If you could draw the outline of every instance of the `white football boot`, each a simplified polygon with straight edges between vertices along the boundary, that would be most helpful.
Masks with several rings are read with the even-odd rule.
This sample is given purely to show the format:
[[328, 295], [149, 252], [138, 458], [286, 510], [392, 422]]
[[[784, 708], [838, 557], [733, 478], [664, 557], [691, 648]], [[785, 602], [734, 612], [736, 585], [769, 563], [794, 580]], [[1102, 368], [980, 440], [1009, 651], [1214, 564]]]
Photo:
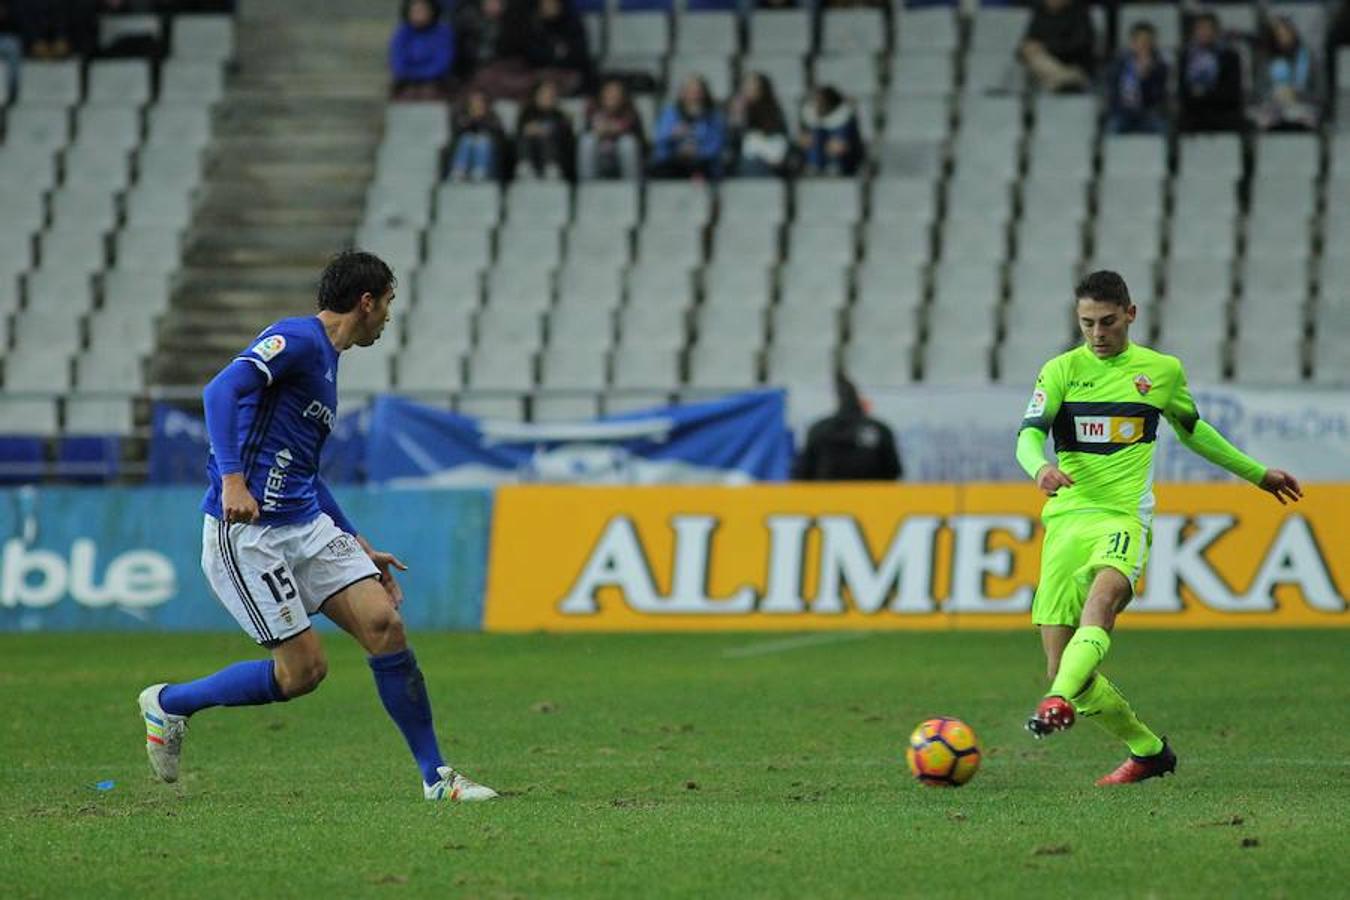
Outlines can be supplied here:
[[187, 728], [187, 717], [168, 714], [161, 708], [159, 701], [160, 692], [165, 685], [161, 683], [147, 687], [140, 693], [138, 701], [146, 731], [146, 748], [151, 767], [157, 777], [167, 783], [175, 782], [178, 778], [181, 747]]
[[491, 800], [499, 796], [496, 791], [469, 779], [448, 766], [438, 767], [439, 780], [433, 784], [424, 784], [424, 797], [428, 800], [445, 800], [463, 802], [470, 802]]

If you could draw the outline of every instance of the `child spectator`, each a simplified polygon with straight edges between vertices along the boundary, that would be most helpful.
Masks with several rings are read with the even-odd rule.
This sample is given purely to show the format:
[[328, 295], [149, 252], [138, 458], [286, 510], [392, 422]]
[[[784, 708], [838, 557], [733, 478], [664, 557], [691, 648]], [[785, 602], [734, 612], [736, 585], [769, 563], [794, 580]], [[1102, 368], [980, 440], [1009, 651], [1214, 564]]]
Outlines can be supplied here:
[[827, 85], [816, 89], [804, 105], [802, 111], [802, 129], [799, 141], [804, 153], [807, 174], [818, 175], [852, 176], [856, 174], [864, 158], [864, 147], [855, 108], [835, 87]]
[[644, 136], [641, 118], [622, 81], [612, 78], [603, 84], [597, 101], [592, 101], [585, 114], [586, 129], [580, 138], [577, 157], [578, 174], [581, 179], [610, 178], [636, 179], [640, 174]]
[[574, 95], [590, 84], [591, 63], [585, 28], [579, 16], [561, 0], [538, 0], [536, 9], [529, 22], [525, 39], [525, 58], [537, 78], [555, 82], [563, 95]]
[[521, 174], [541, 178], [574, 180], [575, 176], [574, 162], [575, 136], [570, 118], [558, 105], [558, 89], [552, 81], [542, 81], [536, 87], [533, 95], [521, 112], [516, 139], [516, 151], [521, 167]]
[[1180, 66], [1180, 105], [1183, 130], [1194, 132], [1243, 130], [1245, 120], [1241, 61], [1236, 51], [1220, 39], [1218, 17], [1211, 13], [1201, 13], [1192, 20], [1189, 38], [1183, 50]]
[[1118, 134], [1136, 133], [1161, 134], [1167, 131], [1168, 67], [1156, 45], [1156, 30], [1150, 22], [1137, 22], [1131, 27], [1128, 46], [1116, 59], [1107, 77], [1108, 106], [1107, 127], [1110, 132]]
[[1018, 50], [1018, 55], [1041, 88], [1056, 92], [1082, 91], [1088, 87], [1095, 64], [1094, 54], [1095, 32], [1088, 8], [1076, 0], [1039, 0]]
[[719, 177], [721, 172], [721, 159], [725, 144], [726, 130], [724, 119], [717, 109], [706, 81], [698, 76], [689, 76], [680, 87], [678, 98], [663, 110], [656, 125], [650, 174], [658, 178]]
[[1263, 130], [1308, 130], [1316, 128], [1318, 118], [1313, 80], [1315, 68], [1311, 53], [1302, 40], [1292, 20], [1280, 15], [1271, 21], [1265, 35], [1264, 74], [1259, 83], [1260, 99], [1252, 114], [1254, 122]]
[[402, 13], [403, 20], [392, 35], [389, 52], [390, 66], [393, 79], [392, 97], [397, 100], [432, 100], [445, 99], [454, 56], [454, 36], [449, 24], [440, 21], [440, 8], [431, 0], [405, 0]]
[[469, 92], [462, 104], [456, 108], [452, 120], [453, 135], [450, 178], [457, 181], [484, 181], [497, 179], [500, 173], [504, 131], [500, 120], [492, 109], [487, 95], [481, 91], [475, 90]]
[[778, 101], [771, 81], [763, 73], [753, 72], [745, 75], [739, 92], [728, 105], [728, 119], [735, 159], [733, 170], [738, 176], [785, 176], [791, 173], [792, 147], [784, 115]]

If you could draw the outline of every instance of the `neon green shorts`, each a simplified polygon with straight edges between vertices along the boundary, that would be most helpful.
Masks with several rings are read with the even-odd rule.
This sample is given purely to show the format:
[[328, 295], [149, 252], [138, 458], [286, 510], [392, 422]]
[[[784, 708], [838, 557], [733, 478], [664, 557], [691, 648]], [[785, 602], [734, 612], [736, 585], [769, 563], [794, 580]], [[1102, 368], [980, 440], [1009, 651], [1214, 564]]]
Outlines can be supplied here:
[[1046, 521], [1039, 581], [1032, 608], [1032, 624], [1078, 626], [1092, 580], [1101, 568], [1113, 568], [1120, 572], [1133, 584], [1138, 580], [1147, 559], [1152, 532], [1135, 517], [1105, 513], [1082, 512], [1058, 515]]

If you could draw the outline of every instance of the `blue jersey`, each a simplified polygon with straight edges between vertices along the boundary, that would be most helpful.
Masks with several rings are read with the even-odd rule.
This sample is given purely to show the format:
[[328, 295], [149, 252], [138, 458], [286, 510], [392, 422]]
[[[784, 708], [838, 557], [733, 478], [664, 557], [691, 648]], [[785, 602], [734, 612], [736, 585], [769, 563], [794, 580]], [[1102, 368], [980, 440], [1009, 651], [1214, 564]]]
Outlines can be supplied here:
[[[308, 522], [321, 512], [317, 483], [321, 450], [336, 421], [338, 354], [318, 317], [306, 316], [280, 320], [261, 332], [253, 346], [236, 358], [231, 367], [246, 361], [266, 376], [266, 385], [239, 398], [236, 428], [237, 453], [247, 485], [260, 508], [259, 524], [276, 525]], [[221, 514], [221, 471], [214, 449], [208, 460], [209, 487], [202, 504], [202, 510], [218, 518]]]

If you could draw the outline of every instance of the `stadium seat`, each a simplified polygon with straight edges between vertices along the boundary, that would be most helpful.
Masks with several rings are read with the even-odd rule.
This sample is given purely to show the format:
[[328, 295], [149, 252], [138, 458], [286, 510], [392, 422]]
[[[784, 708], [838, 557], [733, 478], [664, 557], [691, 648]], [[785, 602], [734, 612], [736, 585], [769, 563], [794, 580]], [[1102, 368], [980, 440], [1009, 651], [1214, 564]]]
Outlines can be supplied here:
[[169, 59], [161, 66], [159, 99], [160, 103], [189, 103], [204, 108], [222, 99], [225, 91], [224, 73], [218, 63], [210, 62], [200, 62], [182, 59]]
[[[626, 341], [617, 345], [612, 355], [612, 385], [617, 388], [635, 388], [669, 390], [680, 383], [678, 347], [663, 348], [650, 345], [635, 344]], [[607, 412], [612, 414], [614, 410], [607, 405]]]
[[809, 217], [804, 220], [800, 219], [791, 226], [787, 234], [788, 254], [803, 261], [825, 266], [846, 265], [852, 262], [857, 253], [854, 225], [840, 222], [817, 223]]
[[528, 223], [533, 227], [555, 226], [560, 227], [566, 224], [570, 218], [570, 198], [568, 184], [559, 182], [517, 182], [507, 195], [506, 218], [519, 223]]
[[378, 393], [388, 391], [392, 386], [389, 351], [382, 349], [378, 350], [374, 349], [382, 345], [376, 344], [360, 353], [349, 354], [350, 358], [344, 358], [341, 363], [341, 387], [344, 393], [358, 395]]
[[977, 9], [973, 17], [971, 32], [970, 49], [973, 54], [1010, 57], [1020, 42], [1030, 20], [1030, 8], [995, 7], [985, 6]]
[[1155, 349], [1168, 354], [1178, 356], [1182, 361], [1189, 381], [1193, 389], [1220, 385], [1223, 379], [1225, 364], [1224, 338], [1216, 336], [1212, 327], [1196, 331], [1185, 329], [1166, 329], [1161, 333]]
[[868, 100], [880, 92], [879, 75], [875, 61], [872, 57], [852, 55], [817, 56], [812, 67], [812, 84], [818, 87], [829, 85], [835, 86], [848, 96], [857, 100]]
[[719, 225], [711, 245], [713, 260], [732, 260], [755, 266], [770, 266], [779, 259], [781, 237], [779, 224], [769, 221], [748, 219], [740, 221], [725, 221]]
[[700, 265], [703, 261], [705, 238], [703, 225], [673, 224], [650, 220], [639, 232], [637, 243], [639, 260], [667, 267], [675, 267], [686, 271]]
[[1074, 137], [1072, 132], [1057, 132], [1042, 126], [1033, 133], [1027, 152], [1029, 166], [1027, 176], [1040, 182], [1050, 181], [1059, 176], [1087, 181], [1092, 174], [1094, 148], [1090, 131], [1080, 137]]
[[780, 304], [770, 309], [773, 344], [786, 342], [796, 345], [819, 344], [830, 348], [837, 343], [841, 333], [838, 307], [823, 303], [814, 306], [803, 301], [791, 304]]
[[665, 58], [670, 48], [669, 26], [666, 13], [658, 11], [640, 11], [615, 14], [610, 17], [606, 48], [605, 67], [617, 70], [639, 70], [651, 74], [660, 79]]
[[803, 57], [813, 51], [811, 11], [803, 9], [773, 10], [759, 9], [749, 19], [749, 46], [751, 51], [758, 55], [770, 55]]
[[435, 220], [439, 223], [447, 223], [468, 225], [473, 224], [493, 226], [500, 220], [502, 207], [500, 191], [493, 184], [461, 184], [447, 181], [435, 191]]
[[985, 215], [1003, 221], [1011, 220], [1013, 203], [1010, 179], [1000, 172], [979, 168], [959, 168], [947, 187], [947, 205], [948, 215], [962, 216]]
[[685, 12], [677, 21], [673, 49], [678, 56], [696, 53], [718, 54], [729, 57], [734, 56], [740, 51], [739, 20], [736, 12], [715, 10]]
[[184, 229], [190, 224], [194, 204], [191, 197], [176, 191], [159, 188], [152, 183], [139, 183], [126, 194], [125, 202], [126, 224], [137, 226], [154, 226]]
[[574, 346], [567, 344], [552, 345], [541, 355], [540, 366], [541, 375], [540, 384], [549, 388], [602, 390], [607, 382], [607, 359], [605, 349], [588, 346]]
[[592, 420], [599, 415], [599, 396], [595, 393], [568, 393], [537, 394], [531, 398], [531, 420], [537, 422], [572, 422]]
[[841, 356], [842, 367], [856, 383], [865, 389], [904, 386], [914, 382], [913, 342], [903, 335], [873, 336], [860, 340], [856, 337], [843, 350]]
[[1134, 24], [1141, 22], [1148, 22], [1156, 28], [1158, 46], [1165, 51], [1176, 51], [1181, 46], [1181, 23], [1177, 10], [1169, 8], [1166, 4], [1134, 3], [1127, 3], [1121, 5], [1119, 17], [1122, 41]]
[[487, 420], [512, 421], [522, 421], [524, 417], [523, 402], [523, 394], [493, 389], [486, 392], [469, 390], [459, 394], [456, 403], [457, 408], [460, 413]]
[[593, 222], [586, 224], [574, 224], [566, 233], [567, 260], [586, 261], [597, 267], [616, 271], [627, 265], [631, 258], [632, 241], [629, 229], [617, 223]]
[[509, 304], [519, 307], [542, 310], [550, 306], [552, 293], [552, 272], [549, 268], [511, 264], [500, 262], [486, 273], [486, 295], [488, 304]]
[[66, 391], [71, 385], [70, 355], [47, 346], [32, 344], [21, 344], [7, 351], [3, 359], [4, 377], [4, 389], [9, 392], [31, 392]]
[[751, 387], [759, 382], [757, 348], [741, 342], [729, 343], [720, 342], [708, 343], [701, 341], [692, 347], [688, 356], [688, 385], [693, 387], [736, 390]]
[[951, 126], [950, 102], [945, 97], [898, 94], [893, 86], [884, 108], [886, 124], [885, 133], [890, 138], [900, 140], [917, 140], [942, 141], [947, 137]]
[[787, 306], [800, 306], [826, 310], [836, 310], [846, 305], [849, 293], [849, 271], [847, 267], [821, 264], [807, 256], [791, 258], [779, 269], [780, 303]]
[[464, 386], [464, 381], [461, 358], [454, 348], [442, 348], [420, 347], [414, 352], [404, 352], [397, 357], [397, 373], [396, 386], [401, 391], [425, 393], [436, 393], [456, 391]]
[[16, 101], [21, 106], [71, 107], [79, 104], [82, 93], [81, 65], [78, 61], [45, 62], [25, 60]]
[[209, 110], [196, 104], [161, 102], [149, 108], [146, 114], [147, 128], [146, 144], [150, 146], [170, 145], [176, 148], [181, 146], [204, 147], [210, 140], [212, 128]]
[[912, 51], [954, 51], [959, 45], [959, 22], [953, 9], [948, 7], [931, 7], [927, 8], [897, 8], [893, 17], [893, 26], [895, 33], [894, 45], [899, 48], [902, 56]]
[[117, 226], [118, 212], [114, 194], [102, 189], [91, 189], [86, 186], [64, 187], [52, 193], [49, 201], [51, 210], [52, 229], [62, 231], [101, 234], [115, 230]]
[[[53, 437], [58, 431], [59, 423], [56, 399], [51, 397], [10, 396], [0, 393], [0, 436], [20, 436]], [[6, 442], [5, 446], [0, 447], [0, 460], [31, 463], [42, 458], [40, 443], [36, 457], [31, 456], [31, 448], [18, 442]]]
[[1146, 176], [1160, 180], [1167, 174], [1167, 145], [1164, 139], [1149, 135], [1126, 135], [1122, 136], [1109, 136], [1102, 142], [1102, 174], [1107, 177], [1122, 176]]
[[1242, 141], [1238, 135], [1186, 135], [1179, 140], [1178, 173], [1183, 179], [1198, 175], [1208, 178], [1226, 177], [1231, 181], [1239, 179], [1243, 175]]
[[1256, 173], [1260, 179], [1303, 177], [1306, 181], [1315, 178], [1320, 169], [1320, 146], [1315, 134], [1260, 134], [1255, 143], [1255, 157]]
[[234, 57], [234, 20], [228, 15], [180, 15], [173, 16], [171, 28], [171, 46], [173, 57], [203, 62], [226, 62]]
[[582, 183], [578, 188], [576, 199], [576, 221], [581, 224], [600, 223], [629, 228], [638, 226], [641, 216], [641, 201], [638, 185], [624, 182], [597, 182]]
[[135, 392], [143, 389], [145, 381], [140, 356], [119, 349], [115, 350], [102, 348], [96, 350], [91, 348], [78, 356], [75, 361], [75, 386], [85, 391], [120, 391]]
[[747, 224], [751, 223], [778, 224], [784, 221], [786, 213], [787, 190], [783, 183], [776, 180], [757, 179], [728, 180], [722, 184], [719, 196], [719, 227], [728, 223]]
[[66, 396], [64, 403], [64, 431], [69, 434], [82, 435], [104, 435], [129, 436], [133, 433], [134, 425], [131, 402], [127, 398], [102, 396], [97, 394], [86, 395], [77, 393]]
[[520, 216], [509, 220], [498, 229], [497, 236], [498, 257], [502, 265], [507, 265], [550, 270], [558, 267], [562, 259], [562, 234], [558, 227], [546, 221], [537, 223], [528, 217]]
[[689, 303], [692, 296], [692, 277], [689, 269], [678, 263], [670, 264], [654, 259], [641, 262], [630, 269], [626, 277], [627, 298], [630, 306], [672, 307], [682, 311]]
[[875, 220], [869, 223], [865, 230], [865, 256], [868, 261], [884, 258], [890, 258], [909, 262], [926, 261], [934, 254], [933, 225], [927, 221], [910, 219], [897, 221]]
[[10, 110], [5, 119], [5, 138], [6, 146], [22, 145], [31, 149], [55, 152], [63, 148], [71, 136], [70, 113], [64, 106], [16, 106]]
[[821, 52], [828, 53], [876, 54], [885, 50], [888, 35], [884, 15], [880, 9], [853, 8], [849, 9], [830, 9], [823, 11], [821, 18]]
[[711, 188], [696, 183], [678, 182], [655, 182], [647, 186], [645, 224], [650, 225], [704, 226], [712, 217], [713, 199]]
[[93, 105], [124, 107], [139, 107], [148, 104], [151, 99], [151, 73], [149, 61], [140, 59], [125, 59], [121, 60], [95, 60], [89, 64], [86, 103]]
[[439, 261], [477, 271], [485, 270], [491, 266], [493, 257], [493, 232], [479, 224], [459, 225], [453, 221], [439, 223], [425, 233], [426, 257], [427, 262]]
[[926, 52], [910, 51], [893, 58], [890, 64], [889, 85], [892, 102], [898, 98], [921, 97], [939, 98], [952, 94], [956, 84], [956, 65], [949, 52]]
[[994, 217], [973, 213], [964, 215], [948, 215], [945, 220], [941, 232], [943, 258], [947, 260], [967, 259], [973, 261], [998, 261], [1007, 257], [1007, 222]]
[[681, 85], [690, 77], [701, 77], [707, 84], [710, 92], [716, 102], [722, 102], [733, 94], [735, 87], [731, 57], [718, 54], [699, 53], [695, 54], [682, 54], [671, 57], [668, 64], [666, 80], [667, 85], [666, 100], [673, 102], [678, 94]]
[[703, 284], [705, 305], [762, 310], [771, 302], [773, 290], [773, 278], [769, 265], [748, 265], [734, 255], [722, 261], [715, 261], [703, 271]]
[[781, 341], [776, 338], [765, 352], [765, 384], [790, 388], [803, 387], [823, 387], [829, 384], [836, 367], [835, 345], [817, 342], [799, 343]]

